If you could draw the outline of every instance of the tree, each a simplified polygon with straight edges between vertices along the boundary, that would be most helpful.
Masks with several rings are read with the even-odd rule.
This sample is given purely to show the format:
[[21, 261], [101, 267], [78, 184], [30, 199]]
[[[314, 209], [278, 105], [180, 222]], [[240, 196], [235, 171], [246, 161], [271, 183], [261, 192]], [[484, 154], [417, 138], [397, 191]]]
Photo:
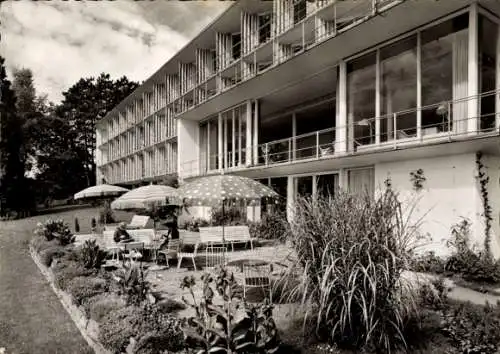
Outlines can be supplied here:
[[13, 87], [16, 97], [16, 106], [18, 119], [22, 127], [23, 137], [23, 142], [21, 151], [22, 159], [25, 163], [25, 167], [27, 172], [31, 170], [33, 165], [36, 163], [36, 142], [32, 136], [38, 132], [38, 120], [43, 116], [39, 109], [41, 108], [39, 100], [36, 96], [36, 92], [33, 82], [33, 75], [30, 69], [24, 68], [14, 71], [13, 77], [14, 75]]
[[1, 118], [0, 127], [0, 162], [2, 169], [1, 174], [0, 193], [2, 200], [2, 215], [6, 210], [12, 210], [18, 212], [26, 211], [28, 206], [26, 201], [31, 199], [28, 192], [27, 183], [25, 176], [25, 167], [23, 153], [23, 127], [16, 110], [16, 98], [10, 82], [7, 78], [4, 62], [4, 58], [0, 56], [0, 89], [1, 93], [0, 104], [0, 114]]
[[95, 175], [96, 169], [94, 161], [95, 145], [95, 136], [96, 122], [102, 118], [119, 103], [134, 91], [137, 87], [138, 83], [130, 81], [125, 77], [113, 81], [108, 74], [103, 73], [96, 79], [92, 77], [88, 78], [82, 78], [78, 82], [63, 93], [64, 98], [61, 104], [56, 110], [57, 115], [67, 121], [76, 143], [78, 152], [81, 156], [84, 168], [87, 186], [95, 184]]

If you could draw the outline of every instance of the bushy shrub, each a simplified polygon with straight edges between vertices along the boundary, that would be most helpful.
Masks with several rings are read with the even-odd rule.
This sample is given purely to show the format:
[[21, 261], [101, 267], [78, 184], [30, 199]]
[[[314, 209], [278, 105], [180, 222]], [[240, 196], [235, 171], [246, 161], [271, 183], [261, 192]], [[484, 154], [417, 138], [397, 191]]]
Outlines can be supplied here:
[[88, 317], [96, 321], [97, 322], [101, 322], [103, 318], [113, 311], [115, 311], [126, 306], [125, 300], [118, 296], [111, 293], [105, 293], [94, 296], [84, 303], [85, 310]]
[[99, 340], [103, 345], [106, 348], [114, 353], [119, 353], [123, 352], [129, 343], [130, 338], [134, 336], [138, 332], [137, 329], [140, 323], [140, 315], [138, 315], [141, 309], [139, 307], [131, 306], [126, 306], [114, 311], [112, 311], [103, 318], [99, 326]]
[[418, 295], [418, 299], [420, 303], [423, 307], [429, 308], [435, 310], [440, 310], [444, 308], [447, 303], [448, 288], [445, 283], [443, 278], [438, 278], [423, 284], [419, 289]]
[[35, 232], [36, 235], [45, 237], [50, 242], [53, 238], [57, 239], [62, 246], [67, 245], [73, 242], [75, 238], [70, 229], [68, 224], [67, 224], [62, 220], [54, 220], [50, 219], [43, 223], [38, 223]]
[[67, 284], [66, 291], [72, 296], [74, 300], [77, 305], [82, 305], [85, 300], [92, 298], [92, 297], [105, 292], [108, 290], [106, 281], [103, 279], [94, 277], [86, 276], [77, 276], [70, 280]]
[[184, 336], [181, 330], [179, 320], [172, 316], [164, 313], [157, 306], [148, 304], [142, 309], [142, 324], [140, 327], [140, 333], [134, 352], [142, 354], [152, 354], [163, 353], [164, 350], [175, 352], [183, 348], [184, 344]]
[[329, 340], [341, 346], [359, 348], [374, 348], [386, 353], [395, 347], [406, 347], [406, 339], [403, 334], [406, 320], [417, 314], [413, 293], [405, 280], [401, 278], [401, 273], [407, 269], [418, 238], [416, 225], [408, 225], [405, 221], [410, 219], [403, 212], [396, 195], [389, 189], [383, 194], [376, 199], [367, 195], [359, 196], [340, 193], [333, 198], [312, 200], [307, 198], [298, 200], [291, 224], [291, 230], [288, 238], [298, 258], [298, 264], [303, 271], [303, 280], [294, 292], [304, 292], [303, 305], [315, 310], [318, 334], [326, 334]]
[[63, 290], [66, 290], [70, 281], [75, 277], [95, 275], [96, 271], [91, 269], [87, 269], [77, 262], [69, 260], [63, 258], [61, 261], [57, 263], [53, 270], [55, 278], [55, 284]]
[[65, 252], [59, 245], [54, 245], [52, 246], [44, 249], [39, 252], [39, 256], [41, 261], [45, 266], [50, 267], [54, 259], [64, 256]]
[[478, 353], [491, 354], [496, 353], [500, 344], [500, 312], [498, 307], [474, 305], [468, 303], [464, 304], [456, 304], [450, 307], [446, 312], [445, 317], [444, 332], [453, 342], [458, 351], [462, 353], [467, 353], [480, 354]]
[[80, 259], [84, 267], [89, 269], [94, 268], [99, 270], [105, 258], [106, 254], [103, 250], [101, 250], [97, 244], [96, 240], [86, 240], [80, 252]]
[[213, 208], [211, 215], [211, 225], [216, 226], [220, 226], [222, 225], [227, 226], [231, 226], [246, 225], [246, 216], [240, 207], [230, 206], [232, 207], [224, 207], [224, 211], [222, 208]]
[[75, 227], [75, 233], [79, 233], [80, 231], [80, 227], [78, 218], [75, 217], [74, 221]]
[[446, 271], [460, 275], [465, 279], [471, 281], [487, 283], [496, 283], [500, 282], [500, 262], [495, 260], [489, 255], [484, 252], [476, 251], [470, 244], [470, 230], [471, 224], [469, 220], [463, 219], [462, 221], [452, 226], [451, 235], [448, 245], [452, 250], [451, 256], [447, 259], [445, 267]]
[[250, 235], [254, 238], [269, 240], [282, 240], [286, 237], [289, 227], [286, 217], [285, 213], [272, 212], [272, 213], [264, 213], [260, 222], [251, 223], [249, 226]]
[[131, 337], [135, 338], [137, 342], [133, 352], [140, 353], [161, 353], [166, 350], [175, 352], [182, 348], [183, 344], [183, 336], [176, 318], [162, 313], [153, 305], [143, 307], [131, 306], [125, 307], [111, 312], [103, 318], [99, 328], [99, 339], [106, 348], [115, 352], [120, 352], [124, 351], [128, 344]]
[[113, 211], [107, 203], [104, 208], [99, 211], [99, 213], [98, 220], [100, 224], [105, 224], [116, 223], [118, 219], [116, 219]]
[[415, 257], [412, 262], [412, 270], [418, 272], [438, 274], [442, 274], [445, 272], [446, 264], [446, 260], [440, 257], [436, 256], [434, 252], [430, 252], [420, 256]]
[[201, 227], [205, 227], [210, 225], [209, 221], [199, 218], [195, 218], [197, 219], [191, 219], [179, 225], [179, 229], [181, 229], [193, 232], [199, 232], [199, 228]]
[[166, 299], [158, 302], [157, 305], [158, 309], [163, 313], [170, 313], [175, 312], [186, 309], [186, 307], [184, 303], [168, 298]]

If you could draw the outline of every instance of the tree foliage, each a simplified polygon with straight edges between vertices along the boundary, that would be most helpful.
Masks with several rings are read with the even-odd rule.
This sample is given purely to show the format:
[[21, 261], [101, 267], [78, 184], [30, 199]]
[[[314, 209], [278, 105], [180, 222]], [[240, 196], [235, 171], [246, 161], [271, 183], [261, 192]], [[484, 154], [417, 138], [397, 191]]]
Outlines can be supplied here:
[[26, 203], [30, 200], [28, 184], [25, 177], [25, 165], [23, 135], [23, 122], [17, 111], [16, 96], [11, 83], [7, 77], [4, 62], [4, 58], [0, 56], [0, 88], [1, 92], [0, 107], [0, 162], [1, 168], [0, 195], [2, 200], [1, 211], [3, 215], [6, 210], [12, 210], [18, 212], [22, 212], [29, 208], [31, 203]]
[[102, 74], [96, 78], [82, 78], [78, 82], [63, 93], [64, 98], [61, 104], [57, 107], [56, 112], [57, 116], [68, 122], [70, 131], [78, 148], [78, 153], [83, 165], [85, 172], [86, 182], [88, 186], [95, 184], [95, 170], [94, 155], [96, 147], [95, 144], [95, 130], [96, 122], [102, 118], [120, 102], [133, 92], [137, 88], [138, 84], [129, 80], [125, 77], [116, 80], [112, 80], [109, 74]]
[[[0, 170], [1, 182], [0, 192], [5, 205], [11, 210], [18, 211], [33, 207], [35, 201], [39, 203], [46, 202], [52, 199], [66, 199], [82, 188], [95, 184], [95, 166], [94, 162], [95, 144], [95, 130], [96, 122], [103, 117], [139, 85], [123, 77], [113, 81], [108, 74], [102, 74], [98, 77], [82, 78], [63, 93], [63, 100], [58, 106], [48, 101], [46, 95], [37, 95], [34, 85], [32, 70], [24, 68], [14, 71], [12, 84], [8, 81], [3, 60], [0, 56], [0, 76], [2, 95], [0, 110], [1, 114]], [[24, 177], [29, 172], [34, 175], [34, 179]]]

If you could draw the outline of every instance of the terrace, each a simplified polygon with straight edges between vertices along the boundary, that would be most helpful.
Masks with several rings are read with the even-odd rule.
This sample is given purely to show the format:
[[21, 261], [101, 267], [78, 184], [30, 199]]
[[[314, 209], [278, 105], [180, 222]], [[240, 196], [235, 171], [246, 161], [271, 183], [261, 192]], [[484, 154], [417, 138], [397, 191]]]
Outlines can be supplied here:
[[[428, 154], [435, 154], [440, 148], [442, 144], [456, 143], [452, 149], [476, 151], [481, 147], [486, 151], [490, 150], [497, 155], [496, 138], [499, 134], [498, 125], [499, 114], [495, 109], [494, 103], [499, 91], [492, 91], [477, 95], [416, 108], [408, 109], [377, 117], [359, 119], [347, 126], [323, 128], [302, 134], [292, 135], [290, 121], [285, 125], [272, 126], [272, 124], [263, 122], [260, 138], [267, 139], [266, 135], [281, 134], [285, 136], [259, 144], [255, 150], [256, 157], [251, 164], [232, 164], [223, 170], [230, 172], [253, 171], [276, 167], [292, 166], [309, 162], [329, 161], [329, 166], [333, 162], [355, 157], [369, 155], [373, 159], [373, 154], [383, 155], [384, 153], [427, 146], [434, 147]], [[218, 161], [228, 158], [232, 159], [233, 155], [230, 151], [225, 154], [208, 154], [209, 164], [205, 164], [205, 159], [185, 162], [181, 164], [181, 174], [186, 178], [203, 175], [220, 173]], [[308, 128], [315, 127], [314, 113], [321, 117], [321, 104], [310, 111], [311, 116], [305, 114], [304, 121]], [[479, 104], [481, 113], [477, 116], [467, 114], [467, 107], [472, 101]], [[339, 133], [347, 131], [346, 138], [342, 139]], [[241, 148], [241, 154], [245, 153], [247, 149]], [[395, 155], [387, 155], [390, 160]]]

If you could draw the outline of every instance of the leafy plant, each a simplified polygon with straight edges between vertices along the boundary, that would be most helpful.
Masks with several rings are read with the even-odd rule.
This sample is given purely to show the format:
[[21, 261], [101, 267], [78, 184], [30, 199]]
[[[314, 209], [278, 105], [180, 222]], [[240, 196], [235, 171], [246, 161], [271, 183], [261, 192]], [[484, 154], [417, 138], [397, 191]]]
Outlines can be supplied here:
[[62, 257], [65, 253], [63, 249], [61, 249], [61, 247], [57, 245], [53, 245], [53, 246], [40, 251], [39, 255], [41, 261], [45, 266], [50, 267], [54, 259]]
[[401, 277], [401, 273], [408, 268], [419, 239], [418, 226], [409, 222], [413, 209], [403, 211], [394, 191], [387, 190], [378, 199], [368, 195], [351, 195], [347, 193], [340, 193], [333, 198], [301, 199], [297, 202], [288, 238], [298, 258], [296, 266], [289, 269], [289, 276], [295, 278], [296, 269], [302, 270], [302, 281], [287, 295], [291, 297], [302, 294], [302, 303], [305, 308], [315, 312], [313, 317], [308, 311], [305, 322], [314, 317], [318, 336], [344, 347], [357, 348], [373, 348], [387, 353], [396, 347], [407, 347], [407, 342], [404, 333], [406, 321], [416, 315], [415, 295], [411, 288]]
[[99, 211], [99, 215], [98, 220], [100, 224], [111, 223], [113, 223], [117, 222], [117, 221], [114, 214], [112, 209], [111, 208], [108, 203], [106, 203], [103, 209]]
[[150, 290], [150, 285], [146, 278], [146, 274], [142, 267], [135, 264], [126, 264], [123, 268], [118, 270], [114, 275], [114, 278], [119, 287], [119, 293], [125, 296], [128, 304], [139, 305], [145, 301]]
[[470, 221], [463, 218], [460, 222], [452, 226], [451, 232], [452, 236], [447, 243], [448, 247], [452, 248], [452, 254], [447, 260], [445, 269], [455, 274], [461, 275], [464, 279], [477, 282], [496, 283], [500, 281], [500, 262], [493, 260], [486, 252], [478, 252], [471, 247], [470, 242], [470, 229], [471, 225]]
[[222, 226], [220, 225], [229, 226], [233, 226], [242, 225], [246, 224], [246, 214], [242, 210], [242, 208], [234, 206], [224, 207], [224, 211], [222, 208], [213, 208], [211, 216], [211, 224], [214, 226]]
[[62, 220], [54, 220], [50, 219], [43, 223], [38, 223], [35, 232], [35, 234], [39, 236], [44, 237], [49, 241], [56, 239], [58, 240], [60, 244], [64, 246], [74, 242], [75, 238], [70, 229], [68, 224], [67, 224]]
[[[189, 290], [192, 298], [192, 303], [183, 298], [187, 304], [195, 309], [196, 313], [195, 317], [189, 318], [182, 328], [188, 339], [188, 346], [199, 354], [206, 353], [275, 353], [279, 348], [279, 341], [275, 323], [272, 317], [272, 306], [266, 302], [258, 306], [245, 306], [245, 310], [238, 321], [236, 317], [239, 310], [243, 309], [242, 304], [243, 303], [241, 286], [235, 280], [234, 275], [221, 267], [217, 272], [215, 279], [209, 274], [202, 275], [203, 288], [201, 300], [197, 301], [193, 290], [195, 283], [194, 277], [185, 277], [182, 282], [181, 288]], [[220, 301], [214, 301], [216, 293], [220, 296]]]
[[417, 192], [421, 191], [423, 189], [423, 185], [426, 180], [426, 177], [424, 176], [424, 172], [422, 169], [418, 169], [418, 170], [410, 172], [410, 179], [413, 186], [413, 189]]
[[250, 224], [250, 233], [253, 238], [256, 238], [270, 240], [283, 240], [288, 232], [289, 225], [286, 219], [286, 214], [277, 212], [273, 212], [271, 213], [265, 213], [262, 217], [261, 221], [254, 223]]
[[184, 343], [184, 337], [179, 325], [179, 320], [172, 316], [162, 313], [157, 309], [155, 305], [147, 305], [142, 307], [132, 306], [123, 307], [109, 313], [103, 318], [99, 328], [99, 338], [105, 347], [117, 353], [124, 352], [129, 343], [131, 337], [135, 338], [137, 342], [133, 350], [134, 353], [161, 353], [166, 350], [168, 352], [176, 352], [182, 348]]
[[433, 251], [428, 253], [417, 257], [412, 261], [412, 270], [418, 272], [441, 274], [445, 272], [446, 264], [446, 260], [442, 258], [437, 256]]
[[77, 276], [69, 281], [68, 285], [66, 289], [72, 296], [77, 305], [82, 305], [84, 301], [89, 299], [96, 295], [101, 294], [107, 291], [108, 287], [106, 282], [104, 279], [100, 278], [85, 276]]
[[55, 281], [56, 285], [63, 290], [66, 290], [70, 281], [75, 277], [84, 276], [94, 275], [96, 270], [84, 268], [79, 262], [75, 261], [68, 260], [63, 257], [55, 266], [53, 270], [54, 271]]
[[476, 155], [476, 162], [478, 174], [478, 178], [481, 196], [483, 207], [483, 216], [485, 220], [485, 227], [484, 231], [485, 233], [484, 248], [486, 257], [492, 258], [491, 249], [491, 230], [493, 217], [492, 216], [492, 208], [489, 199], [488, 185], [489, 181], [489, 176], [487, 176], [486, 167], [482, 161], [482, 153], [478, 152]]
[[96, 321], [101, 322], [103, 318], [109, 314], [110, 312], [115, 311], [126, 306], [125, 301], [120, 297], [111, 293], [108, 292], [94, 296], [86, 301], [84, 305], [87, 316]]
[[498, 308], [489, 305], [483, 306], [474, 305], [468, 303], [464, 304], [457, 304], [448, 309], [445, 314], [445, 321], [443, 331], [453, 342], [456, 348], [462, 353], [467, 353], [480, 354], [478, 353], [491, 354], [496, 353], [500, 344], [500, 314]]
[[105, 257], [105, 253], [101, 250], [97, 244], [96, 240], [86, 240], [80, 252], [80, 259], [82, 263], [85, 268], [89, 269], [93, 268], [98, 269], [100, 268], [103, 262]]
[[199, 218], [195, 218], [197, 219], [191, 219], [187, 221], [180, 225], [179, 224], [179, 229], [182, 229], [193, 232], [199, 232], [199, 227], [205, 227], [210, 225], [209, 221]]

